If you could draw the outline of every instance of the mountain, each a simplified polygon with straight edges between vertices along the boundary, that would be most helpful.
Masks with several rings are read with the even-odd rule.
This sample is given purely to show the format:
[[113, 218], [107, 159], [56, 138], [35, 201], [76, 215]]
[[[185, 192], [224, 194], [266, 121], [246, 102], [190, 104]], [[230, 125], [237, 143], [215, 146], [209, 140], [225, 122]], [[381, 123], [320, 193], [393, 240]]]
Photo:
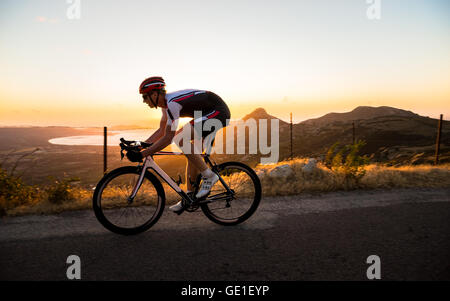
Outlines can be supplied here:
[[[364, 140], [366, 144], [361, 152], [371, 157], [373, 161], [384, 162], [420, 163], [433, 161], [437, 130], [438, 120], [422, 116], [410, 111], [386, 106], [378, 107], [360, 106], [349, 112], [341, 113], [330, 113], [318, 118], [307, 120], [293, 125], [293, 156], [323, 157], [332, 144], [338, 142], [342, 144], [351, 144], [354, 140]], [[290, 156], [290, 124], [280, 120], [279, 127], [280, 160]], [[450, 121], [443, 121], [441, 140], [441, 158], [443, 162], [450, 161]], [[261, 107], [242, 118], [246, 120], [250, 118], [258, 119], [265, 118], [269, 119], [276, 118], [268, 113]]]
[[377, 107], [363, 106], [359, 106], [350, 112], [342, 113], [329, 113], [319, 118], [311, 119], [305, 121], [302, 123], [308, 125], [321, 126], [336, 122], [348, 122], [360, 120], [364, 120], [371, 119], [379, 117], [388, 116], [413, 117], [419, 117], [419, 115], [409, 111], [386, 106]]
[[[265, 109], [263, 108], [257, 108], [249, 114], [246, 115], [241, 119], [245, 121], [251, 118], [256, 119], [254, 120], [267, 119], [267, 120], [274, 119], [278, 119], [278, 118], [267, 113]], [[279, 119], [280, 126], [283, 125], [283, 126], [288, 125], [288, 123], [284, 121], [280, 120]]]

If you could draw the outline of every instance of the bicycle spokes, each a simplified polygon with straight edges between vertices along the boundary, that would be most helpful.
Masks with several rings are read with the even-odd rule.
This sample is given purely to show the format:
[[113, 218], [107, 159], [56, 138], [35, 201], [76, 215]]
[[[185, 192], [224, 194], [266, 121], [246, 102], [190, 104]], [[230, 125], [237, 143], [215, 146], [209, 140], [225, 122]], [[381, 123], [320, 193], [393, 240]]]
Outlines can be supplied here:
[[236, 166], [229, 166], [220, 171], [221, 181], [219, 181], [215, 184], [206, 200], [209, 211], [215, 216], [223, 220], [234, 220], [240, 217], [246, 213], [252, 205], [256, 194], [255, 187], [252, 177], [243, 169]]
[[103, 215], [110, 223], [119, 228], [132, 229], [145, 224], [158, 210], [158, 194], [154, 186], [148, 179], [140, 177], [140, 174], [135, 173], [119, 174], [110, 180], [103, 188], [101, 192], [101, 206]]

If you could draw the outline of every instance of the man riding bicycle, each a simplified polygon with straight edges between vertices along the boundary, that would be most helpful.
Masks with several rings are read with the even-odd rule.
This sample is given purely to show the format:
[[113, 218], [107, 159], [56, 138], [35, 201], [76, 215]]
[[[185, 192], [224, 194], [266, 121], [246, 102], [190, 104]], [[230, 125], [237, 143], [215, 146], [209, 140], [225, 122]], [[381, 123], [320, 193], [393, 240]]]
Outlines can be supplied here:
[[[174, 136], [180, 134], [184, 135], [184, 131], [188, 131], [189, 137], [193, 137], [190, 141], [189, 152], [184, 153], [187, 158], [186, 177], [187, 191], [188, 195], [193, 193], [193, 184], [199, 172], [202, 176], [202, 183], [198, 193], [194, 196], [197, 198], [205, 197], [210, 191], [212, 187], [219, 179], [217, 175], [211, 171], [203, 160], [199, 151], [195, 147], [197, 144], [193, 141], [194, 137], [198, 137], [203, 141], [207, 136], [209, 139], [220, 129], [215, 126], [214, 131], [207, 131], [203, 130], [203, 125], [206, 121], [214, 118], [219, 122], [213, 124], [223, 127], [227, 126], [230, 118], [230, 112], [228, 107], [224, 101], [217, 95], [209, 91], [201, 90], [189, 89], [166, 93], [165, 87], [165, 83], [162, 77], [151, 77], [144, 80], [139, 87], [139, 92], [143, 97], [143, 102], [147, 104], [150, 108], [162, 107], [162, 115], [159, 129], [148, 138], [145, 142], [153, 144], [146, 149], [135, 153], [129, 153], [129, 158], [133, 160], [140, 161], [144, 157], [151, 155], [163, 149], [172, 143]], [[196, 111], [201, 111], [201, 117], [192, 120], [177, 132], [176, 126], [180, 117], [189, 117], [193, 118]], [[182, 209], [182, 201], [168, 208], [172, 211], [176, 212]], [[193, 132], [197, 129], [201, 129], [201, 133]]]

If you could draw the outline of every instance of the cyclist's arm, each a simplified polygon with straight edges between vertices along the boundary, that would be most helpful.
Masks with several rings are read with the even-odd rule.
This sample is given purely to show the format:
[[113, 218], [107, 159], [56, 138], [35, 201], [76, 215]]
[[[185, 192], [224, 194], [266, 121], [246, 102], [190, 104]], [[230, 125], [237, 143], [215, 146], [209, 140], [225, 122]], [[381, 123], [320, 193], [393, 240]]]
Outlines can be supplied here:
[[162, 116], [160, 121], [160, 125], [159, 129], [154, 132], [147, 140], [144, 141], [147, 143], [153, 143], [160, 139], [165, 134], [165, 130], [167, 122], [167, 114], [165, 110], [162, 111]]
[[153, 145], [142, 151], [141, 152], [143, 156], [144, 157], [148, 156], [157, 152], [163, 149], [169, 145], [170, 145], [174, 137], [176, 132], [171, 129], [171, 125], [166, 125], [164, 131], [164, 135], [157, 140]]

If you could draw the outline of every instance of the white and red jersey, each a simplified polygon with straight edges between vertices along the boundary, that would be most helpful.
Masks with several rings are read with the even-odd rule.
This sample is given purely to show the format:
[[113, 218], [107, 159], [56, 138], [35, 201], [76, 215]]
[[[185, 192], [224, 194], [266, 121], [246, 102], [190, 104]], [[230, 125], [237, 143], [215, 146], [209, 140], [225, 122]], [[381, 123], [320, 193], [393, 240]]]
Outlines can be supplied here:
[[229, 111], [227, 106], [220, 97], [213, 93], [205, 90], [188, 89], [167, 93], [166, 96], [167, 108], [163, 108], [164, 112], [167, 116], [167, 125], [171, 125], [181, 117], [194, 117], [194, 111], [202, 111], [201, 115], [207, 115], [214, 111], [220, 110], [222, 107], [223, 111]]

